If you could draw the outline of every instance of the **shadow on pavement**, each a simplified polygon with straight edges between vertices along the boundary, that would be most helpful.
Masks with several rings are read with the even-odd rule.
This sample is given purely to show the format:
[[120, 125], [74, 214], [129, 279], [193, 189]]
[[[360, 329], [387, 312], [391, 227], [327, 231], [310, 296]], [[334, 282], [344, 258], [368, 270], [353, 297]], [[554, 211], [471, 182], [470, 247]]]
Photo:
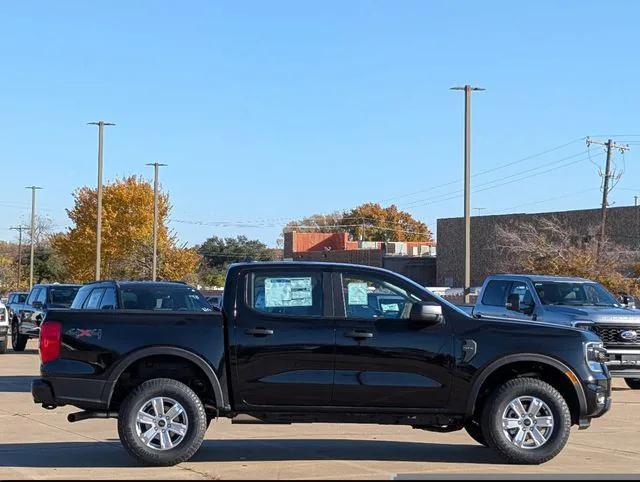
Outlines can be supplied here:
[[[38, 349], [26, 349], [23, 351], [18, 352], [13, 350], [9, 348], [5, 355], [12, 355], [10, 356], [17, 355], [37, 355], [38, 353]], [[10, 343], [9, 346], [11, 346]]]
[[[340, 439], [246, 439], [242, 440], [206, 440], [191, 461], [198, 462], [295, 461], [334, 460], [364, 461], [368, 460], [381, 461], [436, 462], [487, 464], [498, 464], [503, 463], [491, 450], [478, 445], [441, 444], [389, 441]], [[21, 467], [130, 467], [140, 465], [124, 451], [119, 443], [101, 442], [70, 442], [58, 443], [0, 444], [0, 466]]]
[[31, 381], [37, 377], [31, 376], [0, 376], [0, 393], [5, 392], [31, 392]]

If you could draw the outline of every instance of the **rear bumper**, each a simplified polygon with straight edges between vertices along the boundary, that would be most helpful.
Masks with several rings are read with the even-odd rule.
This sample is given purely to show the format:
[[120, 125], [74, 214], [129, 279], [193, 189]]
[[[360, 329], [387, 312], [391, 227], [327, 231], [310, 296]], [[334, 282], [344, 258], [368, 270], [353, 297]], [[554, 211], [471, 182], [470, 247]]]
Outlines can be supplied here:
[[83, 409], [92, 410], [102, 410], [107, 408], [107, 403], [103, 400], [103, 395], [111, 385], [104, 381], [75, 378], [48, 377], [45, 379], [35, 379], [32, 381], [31, 390], [34, 403], [55, 406], [72, 405]]

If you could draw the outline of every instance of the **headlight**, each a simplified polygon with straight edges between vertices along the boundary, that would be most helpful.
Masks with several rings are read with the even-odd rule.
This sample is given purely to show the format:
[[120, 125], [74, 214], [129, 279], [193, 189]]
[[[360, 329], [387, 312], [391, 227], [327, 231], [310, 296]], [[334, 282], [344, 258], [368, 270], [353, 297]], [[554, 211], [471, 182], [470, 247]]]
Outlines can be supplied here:
[[585, 358], [587, 363], [589, 367], [592, 372], [598, 373], [602, 372], [602, 364], [606, 362], [608, 358], [606, 349], [604, 347], [602, 342], [588, 342], [584, 344], [585, 350]]

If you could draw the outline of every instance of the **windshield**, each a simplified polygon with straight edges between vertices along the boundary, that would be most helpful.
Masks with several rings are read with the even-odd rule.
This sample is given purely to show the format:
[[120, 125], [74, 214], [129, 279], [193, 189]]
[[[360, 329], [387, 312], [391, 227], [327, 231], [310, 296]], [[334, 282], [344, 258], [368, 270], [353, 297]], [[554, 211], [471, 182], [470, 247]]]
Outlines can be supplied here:
[[619, 307], [620, 305], [613, 295], [612, 295], [603, 287], [597, 283], [571, 282], [560, 282], [552, 281], [550, 282], [538, 282], [534, 283], [535, 288], [539, 297], [543, 304], [548, 305], [594, 306], [615, 307]]
[[201, 295], [199, 291], [186, 285], [185, 286], [163, 285], [150, 284], [146, 285], [139, 285], [123, 286], [121, 290], [122, 301], [124, 309], [152, 310], [153, 311], [211, 311], [211, 307], [205, 298]]
[[52, 304], [65, 306], [67, 307], [71, 305], [80, 287], [59, 287], [51, 288], [49, 292], [49, 302]]

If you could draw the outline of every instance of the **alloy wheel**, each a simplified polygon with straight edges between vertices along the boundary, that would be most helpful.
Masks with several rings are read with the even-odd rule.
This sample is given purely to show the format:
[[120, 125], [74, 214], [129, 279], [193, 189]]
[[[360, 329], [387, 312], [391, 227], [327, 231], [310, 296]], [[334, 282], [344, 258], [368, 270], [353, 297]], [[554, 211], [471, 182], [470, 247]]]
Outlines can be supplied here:
[[503, 412], [502, 419], [503, 432], [505, 436], [511, 443], [520, 448], [525, 449], [536, 449], [546, 444], [553, 433], [554, 425], [554, 417], [548, 405], [540, 399], [532, 396], [521, 396], [511, 401]]
[[136, 433], [140, 440], [148, 447], [157, 450], [167, 450], [177, 447], [184, 439], [188, 430], [189, 422], [187, 414], [183, 406], [175, 400], [167, 397], [155, 397], [144, 403], [136, 415]]

